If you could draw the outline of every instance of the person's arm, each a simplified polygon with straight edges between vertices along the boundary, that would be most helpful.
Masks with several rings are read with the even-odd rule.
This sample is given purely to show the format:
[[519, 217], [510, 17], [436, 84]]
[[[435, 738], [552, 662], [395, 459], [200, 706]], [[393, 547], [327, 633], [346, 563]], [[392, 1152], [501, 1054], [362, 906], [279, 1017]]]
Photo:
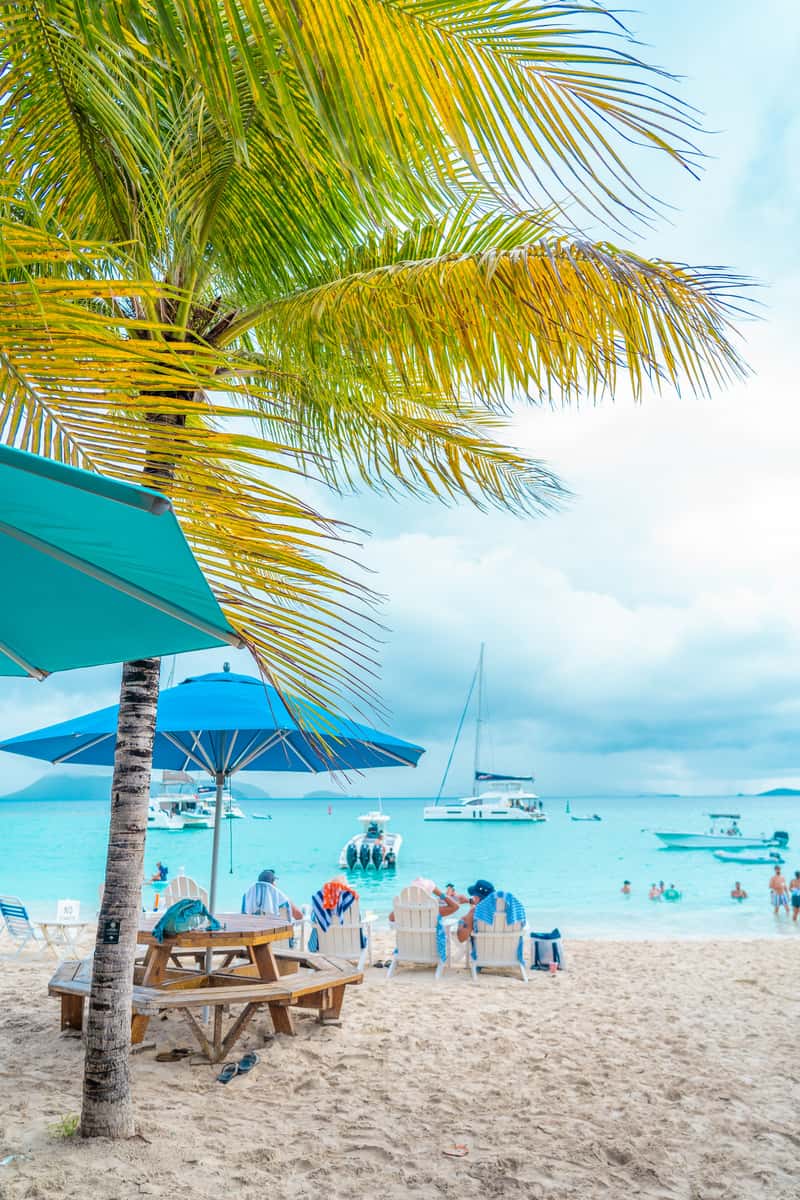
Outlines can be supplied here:
[[471, 907], [464, 917], [459, 920], [456, 932], [457, 939], [462, 943], [468, 940], [472, 933], [474, 920], [474, 907]]
[[454, 898], [444, 895], [440, 896], [439, 911], [440, 917], [447, 917], [458, 911], [460, 904]]
[[290, 905], [292, 916], [295, 921], [301, 921], [304, 917], [302, 910], [292, 903], [290, 901]]

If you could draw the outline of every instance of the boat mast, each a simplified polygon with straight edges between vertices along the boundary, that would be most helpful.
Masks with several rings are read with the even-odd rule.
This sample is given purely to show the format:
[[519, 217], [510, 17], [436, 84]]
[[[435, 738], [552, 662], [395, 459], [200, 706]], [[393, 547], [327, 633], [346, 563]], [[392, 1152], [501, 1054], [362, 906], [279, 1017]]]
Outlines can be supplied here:
[[485, 643], [481, 642], [477, 671], [478, 690], [474, 756], [473, 783], [472, 792], [473, 796], [478, 796], [478, 783], [477, 776], [480, 769], [480, 748], [481, 728], [483, 717], [483, 670]]

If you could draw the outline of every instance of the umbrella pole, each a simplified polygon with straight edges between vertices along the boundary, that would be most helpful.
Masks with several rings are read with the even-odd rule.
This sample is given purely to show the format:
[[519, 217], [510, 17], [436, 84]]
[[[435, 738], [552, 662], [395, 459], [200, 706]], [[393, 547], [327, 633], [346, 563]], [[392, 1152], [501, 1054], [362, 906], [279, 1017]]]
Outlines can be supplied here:
[[[217, 875], [219, 845], [221, 825], [223, 818], [223, 804], [224, 776], [223, 772], [218, 771], [215, 778], [216, 782], [216, 802], [213, 835], [211, 874], [209, 893], [209, 908], [212, 914], [215, 915], [216, 905]], [[206, 956], [206, 972], [210, 974], [212, 967], [212, 952], [209, 947]], [[208, 1011], [203, 1009], [203, 1019], [208, 1021]]]
[[216, 900], [219, 846], [221, 826], [224, 814], [223, 810], [224, 798], [223, 794], [224, 788], [224, 773], [219, 770], [216, 774], [216, 803], [213, 836], [212, 859], [209, 895], [209, 906], [211, 913], [215, 915], [216, 905]]

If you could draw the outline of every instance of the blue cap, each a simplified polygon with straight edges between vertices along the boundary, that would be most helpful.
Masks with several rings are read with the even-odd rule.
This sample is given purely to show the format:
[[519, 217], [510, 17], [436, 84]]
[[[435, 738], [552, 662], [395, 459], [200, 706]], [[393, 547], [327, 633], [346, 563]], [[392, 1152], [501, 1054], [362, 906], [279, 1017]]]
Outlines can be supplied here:
[[479, 878], [474, 884], [467, 888], [467, 891], [470, 896], [476, 896], [480, 899], [484, 899], [495, 891], [495, 886], [490, 882]]

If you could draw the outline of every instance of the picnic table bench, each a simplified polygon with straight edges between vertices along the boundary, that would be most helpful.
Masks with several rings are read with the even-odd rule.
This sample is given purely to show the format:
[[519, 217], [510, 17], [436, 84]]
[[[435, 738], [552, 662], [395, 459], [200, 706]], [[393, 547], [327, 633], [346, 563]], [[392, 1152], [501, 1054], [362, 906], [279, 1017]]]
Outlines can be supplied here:
[[[227, 1056], [260, 1008], [268, 1007], [276, 1032], [293, 1035], [295, 1031], [290, 1006], [316, 1009], [320, 1023], [339, 1019], [346, 985], [361, 983], [364, 976], [345, 962], [311, 954], [289, 952], [288, 971], [275, 981], [265, 982], [255, 973], [257, 966], [253, 965], [227, 971], [216, 971], [209, 975], [183, 969], [166, 970], [158, 986], [134, 982], [132, 1043], [141, 1042], [150, 1019], [165, 1012], [178, 1011], [185, 1017], [203, 1053], [214, 1063]], [[61, 965], [49, 982], [48, 993], [61, 999], [61, 1029], [82, 1029], [84, 1008], [91, 986], [88, 963], [72, 961]], [[213, 1008], [210, 1038], [192, 1010]], [[244, 1006], [231, 1023], [227, 1033], [222, 1033], [225, 1010], [233, 1006]]]

